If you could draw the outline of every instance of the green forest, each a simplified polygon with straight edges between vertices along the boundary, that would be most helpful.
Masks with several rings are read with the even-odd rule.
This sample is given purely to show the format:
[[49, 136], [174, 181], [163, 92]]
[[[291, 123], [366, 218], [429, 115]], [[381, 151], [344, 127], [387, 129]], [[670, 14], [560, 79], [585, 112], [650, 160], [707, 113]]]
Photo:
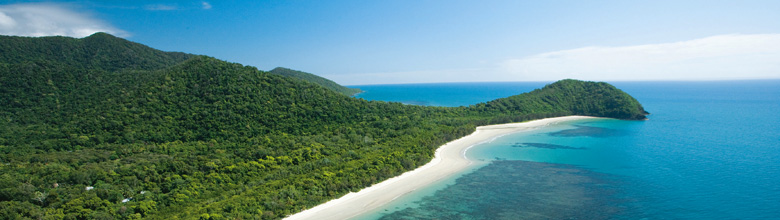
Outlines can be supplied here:
[[261, 71], [254, 67], [228, 62], [205, 56], [162, 51], [102, 33], [79, 39], [64, 37], [22, 37], [0, 36], [0, 219], [278, 219], [408, 171], [430, 161], [436, 148], [447, 142], [472, 133], [477, 126], [568, 115], [585, 115], [640, 120], [647, 114], [634, 98], [608, 83], [562, 80], [531, 92], [465, 107], [428, 107], [353, 98], [309, 80]]

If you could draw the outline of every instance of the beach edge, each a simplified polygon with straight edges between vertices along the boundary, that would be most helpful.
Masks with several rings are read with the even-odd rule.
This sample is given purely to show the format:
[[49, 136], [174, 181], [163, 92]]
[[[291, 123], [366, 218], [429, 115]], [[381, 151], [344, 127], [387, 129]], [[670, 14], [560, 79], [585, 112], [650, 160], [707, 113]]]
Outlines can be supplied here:
[[541, 119], [516, 123], [490, 125], [477, 127], [473, 133], [438, 147], [432, 160], [424, 165], [400, 175], [388, 179], [356, 192], [351, 192], [341, 197], [286, 217], [287, 220], [310, 219], [349, 219], [365, 214], [393, 201], [399, 197], [412, 192], [422, 187], [428, 186], [468, 168], [474, 162], [465, 158], [465, 153], [470, 147], [493, 140], [497, 137], [508, 134], [532, 130], [564, 122], [586, 119], [599, 118], [590, 116], [578, 116], [574, 115]]

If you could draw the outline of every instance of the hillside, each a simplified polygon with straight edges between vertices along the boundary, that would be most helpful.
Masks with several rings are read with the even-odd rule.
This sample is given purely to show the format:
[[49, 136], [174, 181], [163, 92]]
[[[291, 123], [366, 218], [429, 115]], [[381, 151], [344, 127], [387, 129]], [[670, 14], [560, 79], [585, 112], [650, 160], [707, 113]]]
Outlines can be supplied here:
[[[438, 146], [472, 132], [477, 125], [577, 114], [633, 119], [643, 118], [645, 113], [635, 99], [607, 84], [569, 80], [557, 82], [533, 92], [470, 107], [427, 107], [354, 99], [310, 82], [260, 71], [255, 68], [202, 56], [163, 52], [105, 34], [97, 34], [83, 39], [56, 37], [1, 37], [0, 82], [0, 214], [3, 218], [131, 219], [136, 218], [277, 219], [415, 168], [429, 161]], [[6, 48], [16, 48], [13, 55], [7, 55]], [[614, 106], [597, 107], [605, 102]]]
[[585, 82], [569, 79], [565, 79], [527, 93], [516, 95], [479, 104], [475, 108], [482, 112], [491, 112], [498, 115], [502, 114], [519, 115], [531, 114], [539, 110], [557, 112], [566, 115], [577, 115], [605, 117], [636, 120], [643, 120], [647, 114], [639, 102], [626, 93], [607, 83], [601, 82]]
[[136, 43], [104, 33], [97, 33], [81, 39], [66, 37], [21, 37], [0, 35], [0, 60], [6, 64], [48, 65], [48, 67], [59, 67], [66, 66], [70, 68], [113, 71], [122, 69], [149, 70], [162, 68], [190, 59], [194, 55], [176, 52], [164, 52]]
[[361, 92], [361, 90], [356, 88], [348, 88], [340, 85], [330, 80], [313, 74], [300, 71], [293, 70], [281, 67], [278, 67], [268, 72], [271, 73], [295, 78], [314, 83], [322, 86], [326, 88], [345, 95], [350, 96], [354, 95]]

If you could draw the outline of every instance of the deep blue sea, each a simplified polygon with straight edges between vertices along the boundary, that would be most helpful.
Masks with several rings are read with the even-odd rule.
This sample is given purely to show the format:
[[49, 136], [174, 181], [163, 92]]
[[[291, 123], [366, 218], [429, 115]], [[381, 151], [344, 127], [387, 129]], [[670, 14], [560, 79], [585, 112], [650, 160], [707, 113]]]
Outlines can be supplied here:
[[[480, 164], [450, 179], [402, 197], [373, 213], [360, 217], [367, 219], [780, 219], [780, 80], [752, 81], [678, 82], [617, 82], [611, 83], [638, 99], [651, 114], [648, 121], [626, 121], [610, 119], [589, 119], [555, 125], [532, 131], [507, 135], [470, 149], [466, 156]], [[367, 91], [356, 96], [365, 99], [403, 102], [409, 104], [448, 106], [470, 105], [533, 90], [547, 83], [465, 83], [355, 86]]]

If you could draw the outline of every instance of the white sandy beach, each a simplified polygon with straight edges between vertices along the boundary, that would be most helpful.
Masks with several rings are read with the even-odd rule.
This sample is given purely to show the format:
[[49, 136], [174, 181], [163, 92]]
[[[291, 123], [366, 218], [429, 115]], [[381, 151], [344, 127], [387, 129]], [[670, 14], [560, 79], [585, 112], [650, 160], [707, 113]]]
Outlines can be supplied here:
[[485, 126], [478, 127], [475, 132], [469, 135], [448, 143], [438, 148], [432, 161], [416, 169], [386, 180], [357, 192], [350, 193], [342, 197], [290, 216], [284, 219], [316, 219], [320, 220], [335, 219], [349, 219], [373, 210], [392, 201], [401, 196], [446, 178], [467, 168], [473, 163], [465, 157], [465, 151], [470, 147], [483, 142], [488, 141], [498, 136], [537, 128], [566, 121], [594, 118], [586, 116], [565, 116], [561, 117], [543, 119], [526, 122]]

